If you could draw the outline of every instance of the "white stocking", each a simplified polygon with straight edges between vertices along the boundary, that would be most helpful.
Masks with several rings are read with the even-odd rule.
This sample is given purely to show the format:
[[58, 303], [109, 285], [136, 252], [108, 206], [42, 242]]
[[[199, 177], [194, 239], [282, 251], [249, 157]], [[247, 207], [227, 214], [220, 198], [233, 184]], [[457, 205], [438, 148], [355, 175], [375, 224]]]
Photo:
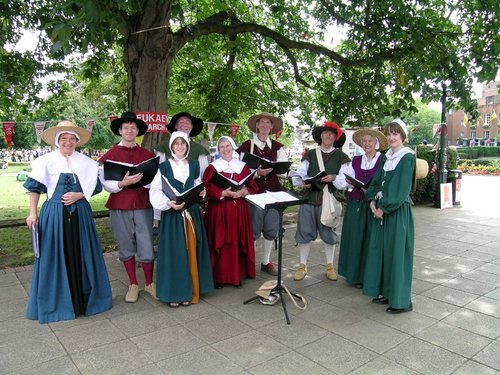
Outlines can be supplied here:
[[326, 257], [326, 261], [328, 265], [328, 263], [333, 263], [334, 259], [335, 247], [335, 243], [334, 245], [330, 245], [325, 243], [324, 245], [324, 249]]
[[267, 265], [269, 262], [270, 264], [270, 257], [274, 241], [272, 240], [270, 240], [264, 239], [264, 244], [263, 248], [264, 248], [262, 264]]
[[306, 243], [308, 244], [299, 244], [300, 259], [300, 263], [303, 264], [307, 265], [307, 261], [310, 250], [310, 243]]

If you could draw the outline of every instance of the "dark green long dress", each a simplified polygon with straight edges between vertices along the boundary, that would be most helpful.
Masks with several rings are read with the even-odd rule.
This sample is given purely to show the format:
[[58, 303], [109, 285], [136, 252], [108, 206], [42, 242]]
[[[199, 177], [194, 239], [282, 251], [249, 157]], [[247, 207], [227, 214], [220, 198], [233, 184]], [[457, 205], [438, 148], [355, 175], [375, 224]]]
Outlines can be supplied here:
[[387, 161], [387, 155], [384, 156], [374, 177], [365, 195], [368, 202], [374, 200], [377, 194], [381, 192], [382, 197], [377, 200], [377, 205], [384, 213], [382, 220], [373, 218], [368, 245], [364, 278], [363, 293], [369, 296], [376, 297], [381, 294], [389, 299], [389, 305], [394, 308], [401, 309], [408, 308], [411, 300], [411, 294], [414, 248], [414, 223], [410, 197], [415, 167], [415, 156], [411, 150], [405, 148], [397, 152], [406, 153], [392, 171], [384, 171], [384, 165]]
[[[159, 230], [156, 285], [158, 299], [164, 302], [179, 302], [190, 301], [197, 303], [198, 296], [194, 296], [198, 292], [202, 294], [214, 291], [209, 248], [199, 204], [194, 204], [187, 209], [192, 219], [196, 236], [196, 264], [197, 274], [193, 282], [192, 271], [193, 266], [190, 261], [186, 241], [185, 219], [182, 212], [171, 209], [162, 212]], [[168, 159], [160, 165], [159, 169], [161, 174], [181, 193], [194, 186], [194, 181], [199, 175], [199, 161], [189, 160], [190, 176], [184, 184], [175, 179]], [[197, 298], [192, 300], [193, 296]]]

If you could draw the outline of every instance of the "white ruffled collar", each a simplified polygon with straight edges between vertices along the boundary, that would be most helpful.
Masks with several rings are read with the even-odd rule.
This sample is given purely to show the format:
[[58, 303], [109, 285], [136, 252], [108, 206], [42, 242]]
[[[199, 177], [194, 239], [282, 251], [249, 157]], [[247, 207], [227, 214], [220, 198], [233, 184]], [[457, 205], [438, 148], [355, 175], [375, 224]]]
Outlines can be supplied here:
[[369, 162], [367, 154], [363, 154], [362, 156], [361, 169], [366, 170], [372, 169], [377, 162], [381, 154], [378, 150], [370, 161]]
[[240, 174], [243, 169], [245, 165], [245, 163], [240, 160], [236, 159], [233, 159], [229, 161], [229, 162], [221, 158], [219, 158], [211, 163], [214, 167], [219, 173], [222, 172], [235, 173]]
[[98, 166], [97, 162], [82, 154], [76, 151], [67, 157], [62, 154], [59, 149], [55, 150], [36, 159], [32, 163], [32, 171], [29, 176], [47, 187], [48, 200], [53, 195], [60, 173], [72, 173], [78, 176], [79, 181], [86, 200], [89, 200], [96, 187], [97, 182]]
[[257, 133], [252, 133], [254, 134], [253, 139], [254, 143], [258, 148], [263, 149], [266, 145], [270, 148], [272, 147], [272, 143], [270, 137], [267, 137], [266, 141], [261, 141], [258, 137]]
[[402, 157], [406, 155], [407, 154], [414, 154], [414, 152], [411, 148], [407, 147], [403, 147], [403, 148], [395, 152], [391, 149], [388, 150], [385, 155], [386, 156], [386, 160], [384, 164], [384, 170], [387, 171], [391, 171], [395, 169]]

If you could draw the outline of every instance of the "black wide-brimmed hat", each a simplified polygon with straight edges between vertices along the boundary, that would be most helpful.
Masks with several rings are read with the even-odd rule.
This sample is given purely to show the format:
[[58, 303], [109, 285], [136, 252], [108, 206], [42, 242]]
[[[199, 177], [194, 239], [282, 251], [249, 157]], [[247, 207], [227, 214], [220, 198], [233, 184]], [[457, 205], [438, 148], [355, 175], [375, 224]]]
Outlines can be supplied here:
[[200, 118], [192, 116], [190, 113], [186, 112], [180, 112], [173, 116], [167, 126], [168, 132], [172, 133], [176, 131], [176, 124], [178, 120], [182, 117], [186, 117], [190, 119], [192, 123], [193, 126], [191, 131], [189, 135], [190, 137], [194, 137], [201, 133], [201, 132], [203, 128], [203, 120]]
[[110, 126], [113, 133], [120, 136], [119, 130], [122, 124], [126, 122], [130, 122], [135, 123], [138, 127], [139, 131], [138, 136], [144, 135], [147, 132], [148, 128], [147, 124], [142, 120], [138, 119], [136, 114], [132, 112], [124, 112], [121, 117], [116, 119], [111, 122]]
[[340, 127], [337, 123], [329, 121], [325, 121], [323, 125], [313, 128], [312, 132], [312, 136], [314, 140], [317, 144], [321, 145], [322, 141], [321, 140], [321, 135], [323, 131], [327, 130], [334, 131], [336, 135], [336, 138], [334, 142], [334, 147], [338, 148], [342, 147], [346, 140], [345, 135]]
[[341, 133], [343, 134], [335, 141], [334, 140], [333, 146], [336, 148], [340, 148], [344, 145], [346, 141], [346, 137], [345, 133]]

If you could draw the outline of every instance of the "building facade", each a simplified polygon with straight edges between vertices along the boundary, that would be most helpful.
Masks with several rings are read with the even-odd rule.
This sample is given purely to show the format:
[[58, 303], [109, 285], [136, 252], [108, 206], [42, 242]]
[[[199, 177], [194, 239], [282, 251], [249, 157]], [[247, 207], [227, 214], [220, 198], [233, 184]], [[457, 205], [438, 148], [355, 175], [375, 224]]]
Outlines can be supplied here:
[[454, 111], [450, 111], [447, 115], [446, 122], [448, 130], [447, 140], [449, 145], [478, 146], [500, 146], [499, 122], [500, 110], [500, 96], [499, 91], [500, 85], [500, 81], [497, 81], [482, 85], [482, 94], [478, 101], [478, 118], [473, 120], [470, 113], [466, 113], [462, 110]]

